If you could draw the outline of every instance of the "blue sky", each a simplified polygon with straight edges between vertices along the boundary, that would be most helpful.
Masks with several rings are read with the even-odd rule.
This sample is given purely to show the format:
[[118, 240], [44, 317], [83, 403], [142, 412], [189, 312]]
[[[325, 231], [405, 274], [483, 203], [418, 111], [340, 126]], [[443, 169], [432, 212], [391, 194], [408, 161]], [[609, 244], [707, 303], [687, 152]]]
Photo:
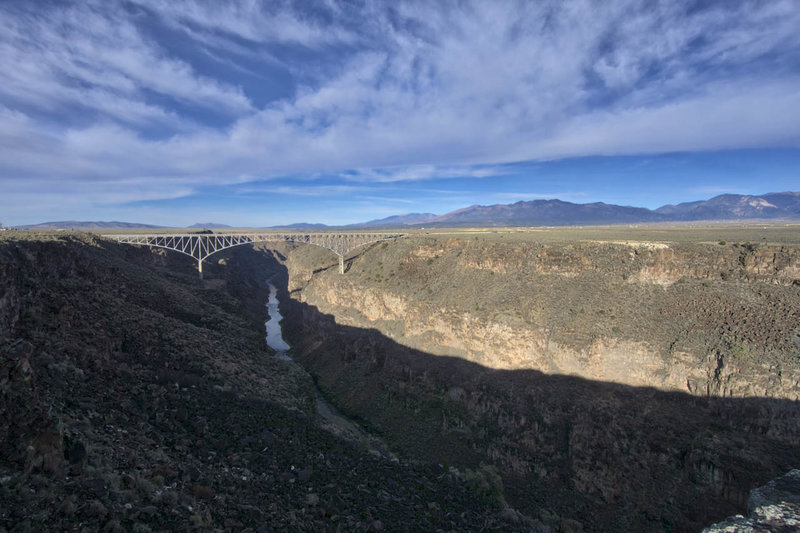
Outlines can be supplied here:
[[4, 1], [0, 7], [0, 222], [11, 225], [63, 219], [132, 221], [174, 225], [211, 221], [243, 226], [262, 226], [302, 221], [343, 224], [411, 212], [443, 213], [464, 206], [546, 198], [655, 207], [730, 192], [750, 194], [800, 189], [800, 4], [797, 0], [721, 1], [642, 0], [369, 2], [345, 1], [296, 2], [143, 0], [119, 1]]

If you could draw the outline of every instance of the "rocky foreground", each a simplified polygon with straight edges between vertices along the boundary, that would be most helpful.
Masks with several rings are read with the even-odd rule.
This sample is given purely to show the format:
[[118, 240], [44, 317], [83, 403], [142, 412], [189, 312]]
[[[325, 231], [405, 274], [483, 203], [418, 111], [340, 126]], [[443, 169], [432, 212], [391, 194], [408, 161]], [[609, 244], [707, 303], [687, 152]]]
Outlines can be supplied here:
[[265, 255], [238, 249], [208, 271], [211, 280], [201, 285], [187, 260], [77, 234], [11, 236], [0, 238], [0, 531], [228, 531], [537, 530], [540, 524], [503, 505], [501, 481], [490, 467], [455, 472], [431, 462], [393, 462], [321, 429], [316, 419], [313, 382], [296, 364], [275, 360], [263, 346]]
[[[800, 465], [800, 292], [798, 250], [794, 245], [619, 243], [505, 243], [495, 240], [414, 237], [370, 247], [348, 262], [346, 276], [338, 275], [335, 257], [320, 248], [286, 245], [277, 251], [240, 247], [215, 257], [204, 283], [197, 282], [192, 260], [76, 234], [9, 236], [0, 239], [0, 531], [350, 530], [694, 531], [747, 510], [750, 491]], [[315, 383], [327, 398], [382, 439], [401, 460], [395, 462], [324, 429], [316, 410]], [[285, 333], [301, 366], [273, 358], [262, 342], [267, 277], [280, 286]]]
[[791, 533], [800, 530], [800, 470], [792, 470], [785, 475], [771, 481], [765, 485], [752, 490], [749, 497], [747, 508], [748, 516], [738, 515], [704, 529], [702, 533], [726, 533], [759, 532]]

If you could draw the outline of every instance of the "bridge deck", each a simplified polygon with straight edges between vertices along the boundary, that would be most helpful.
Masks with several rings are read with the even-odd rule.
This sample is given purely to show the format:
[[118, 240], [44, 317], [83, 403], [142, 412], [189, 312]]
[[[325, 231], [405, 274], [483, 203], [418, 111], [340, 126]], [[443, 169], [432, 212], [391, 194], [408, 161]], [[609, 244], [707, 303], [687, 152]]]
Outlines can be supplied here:
[[202, 280], [202, 261], [221, 250], [240, 245], [259, 242], [283, 242], [288, 241], [316, 245], [330, 250], [339, 257], [340, 273], [344, 274], [344, 256], [351, 251], [362, 246], [402, 236], [402, 233], [364, 232], [318, 232], [314, 233], [300, 232], [277, 233], [273, 232], [250, 232], [246, 233], [202, 233], [180, 234], [160, 233], [138, 234], [107, 234], [103, 236], [121, 243], [159, 247], [179, 252], [192, 257], [198, 261], [198, 271]]

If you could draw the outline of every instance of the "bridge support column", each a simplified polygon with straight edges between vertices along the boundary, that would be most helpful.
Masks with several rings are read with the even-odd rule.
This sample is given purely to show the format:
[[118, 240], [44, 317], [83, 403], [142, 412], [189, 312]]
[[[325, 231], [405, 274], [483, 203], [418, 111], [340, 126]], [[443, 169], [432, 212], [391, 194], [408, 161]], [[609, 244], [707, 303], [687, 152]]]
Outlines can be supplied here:
[[343, 255], [340, 255], [338, 256], [339, 260], [339, 266], [340, 274], [344, 274], [344, 264]]
[[202, 280], [203, 280], [202, 260], [203, 259], [198, 259], [198, 265], [199, 279]]

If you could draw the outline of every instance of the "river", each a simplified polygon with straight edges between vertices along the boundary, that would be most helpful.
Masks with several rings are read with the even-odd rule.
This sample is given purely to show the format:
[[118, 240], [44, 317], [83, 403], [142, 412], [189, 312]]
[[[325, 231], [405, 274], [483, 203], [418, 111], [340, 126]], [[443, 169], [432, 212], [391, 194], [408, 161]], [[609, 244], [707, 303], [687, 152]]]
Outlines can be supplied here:
[[[316, 407], [319, 422], [323, 427], [345, 439], [363, 446], [375, 455], [396, 461], [397, 459], [380, 439], [370, 434], [354, 422], [345, 417], [332, 405], [323, 398], [321, 393], [315, 386]], [[266, 305], [270, 319], [265, 323], [266, 333], [266, 344], [276, 352], [274, 357], [286, 361], [293, 361], [288, 354], [290, 347], [282, 337], [281, 321], [282, 317], [279, 310], [279, 301], [277, 297], [277, 289], [271, 282], [271, 277], [267, 282], [269, 289], [269, 296]]]
[[291, 360], [287, 353], [290, 347], [285, 341], [282, 336], [282, 332], [280, 323], [282, 319], [279, 309], [279, 301], [277, 297], [277, 288], [267, 279], [269, 290], [269, 297], [266, 306], [268, 310], [269, 320], [265, 323], [266, 333], [266, 344], [276, 352], [274, 357], [284, 360]]

